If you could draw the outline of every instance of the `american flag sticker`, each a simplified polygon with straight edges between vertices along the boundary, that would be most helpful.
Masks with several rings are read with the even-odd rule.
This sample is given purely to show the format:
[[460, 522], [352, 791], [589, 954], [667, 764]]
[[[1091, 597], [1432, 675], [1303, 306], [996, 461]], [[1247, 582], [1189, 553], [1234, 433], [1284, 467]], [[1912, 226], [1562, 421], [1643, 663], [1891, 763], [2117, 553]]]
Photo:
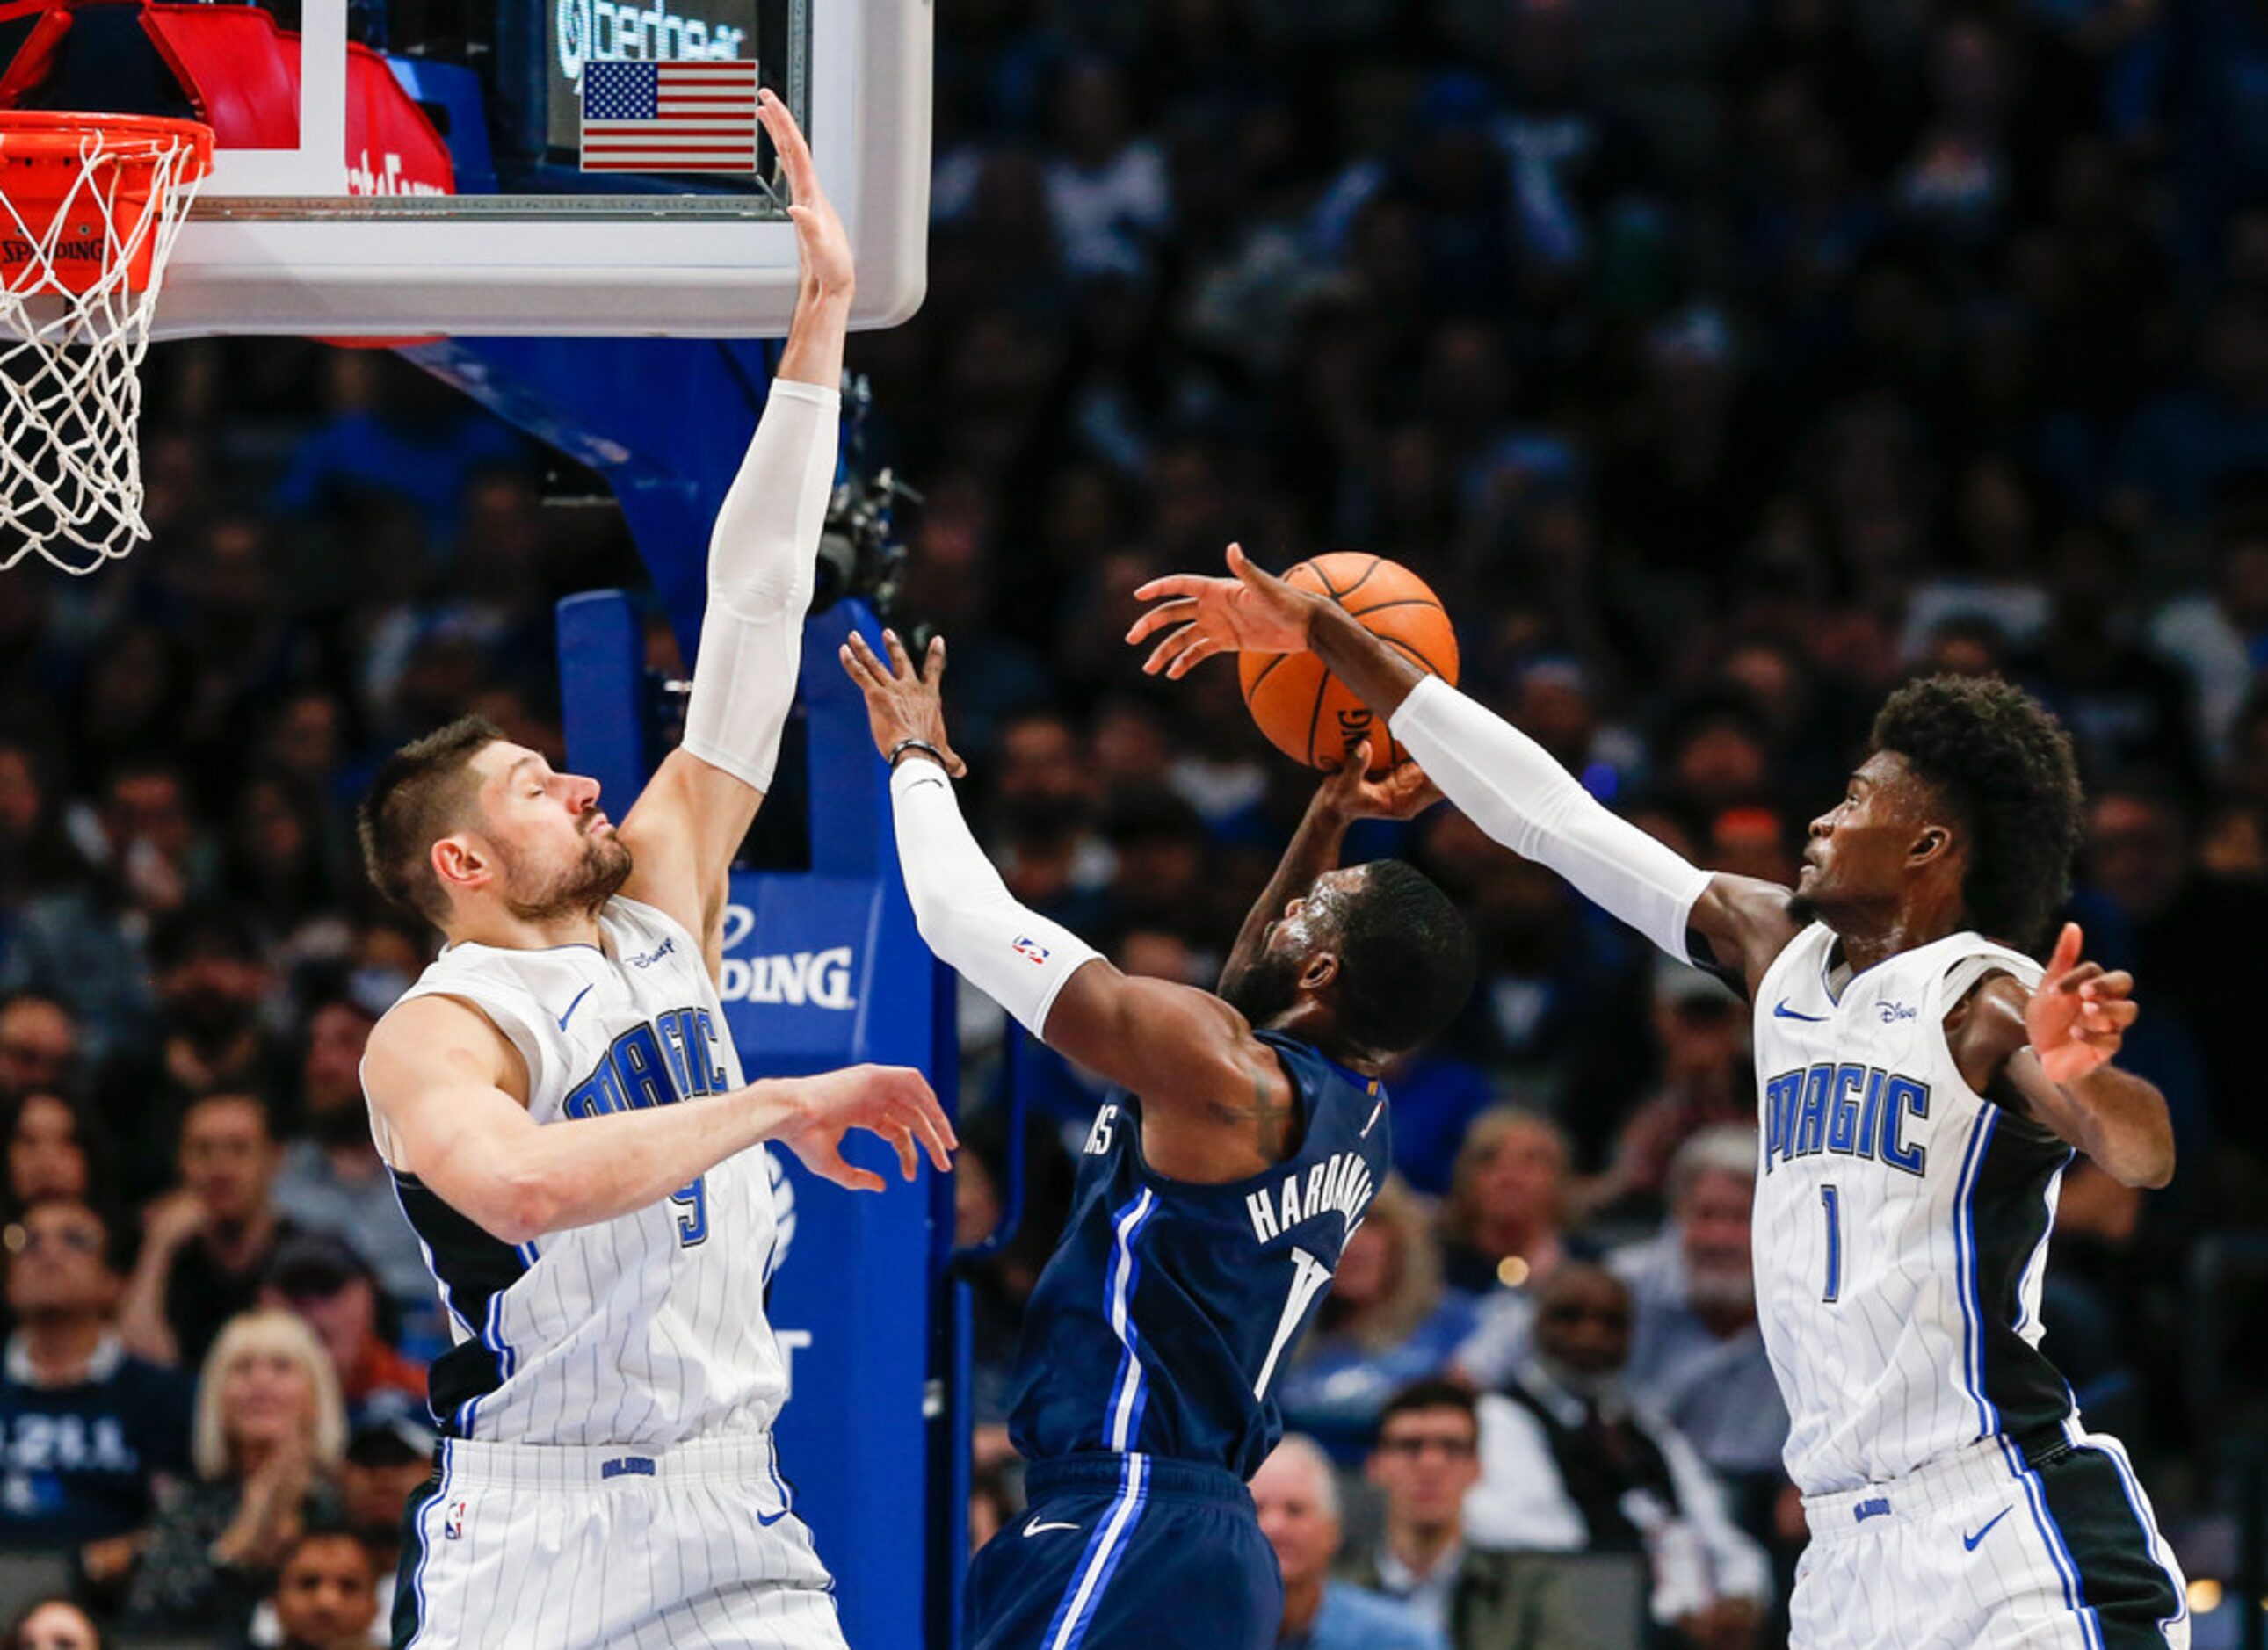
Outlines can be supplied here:
[[758, 65], [752, 61], [653, 62], [605, 60], [585, 63], [582, 82], [582, 167], [583, 171], [755, 173], [758, 168]]

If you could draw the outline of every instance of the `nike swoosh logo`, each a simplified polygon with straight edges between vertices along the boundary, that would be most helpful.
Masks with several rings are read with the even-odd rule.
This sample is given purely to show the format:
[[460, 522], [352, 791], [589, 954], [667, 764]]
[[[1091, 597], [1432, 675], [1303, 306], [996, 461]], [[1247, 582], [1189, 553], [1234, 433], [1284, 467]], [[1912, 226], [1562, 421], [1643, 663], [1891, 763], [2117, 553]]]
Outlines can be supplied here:
[[1775, 1017], [1784, 1018], [1815, 1023], [1823, 1023], [1828, 1017], [1811, 1015], [1794, 1011], [1787, 1006], [1786, 999], [1783, 998], [1775, 1006], [1773, 1011]]
[[1965, 1550], [1973, 1552], [1990, 1530], [2007, 1515], [2010, 1509], [2004, 1507], [2002, 1511], [1973, 1535], [1963, 1537]]
[[791, 1509], [784, 1507], [780, 1512], [769, 1515], [759, 1514], [756, 1516], [758, 1523], [764, 1527], [773, 1526], [788, 1515]]
[[1082, 1527], [1074, 1522], [1051, 1522], [1039, 1523], [1027, 1523], [1023, 1534], [1027, 1537], [1053, 1530], [1078, 1530]]
[[558, 1028], [563, 1032], [567, 1028], [569, 1020], [582, 1001], [593, 989], [593, 985], [586, 984], [583, 991], [577, 995], [565, 1012], [559, 1016], [557, 1020]]

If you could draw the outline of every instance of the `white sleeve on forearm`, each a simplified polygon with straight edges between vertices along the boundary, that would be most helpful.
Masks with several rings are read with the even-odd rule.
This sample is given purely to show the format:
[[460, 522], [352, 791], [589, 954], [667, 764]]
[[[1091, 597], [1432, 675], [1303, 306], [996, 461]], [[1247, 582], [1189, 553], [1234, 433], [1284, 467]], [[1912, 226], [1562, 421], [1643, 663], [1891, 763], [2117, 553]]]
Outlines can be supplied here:
[[1059, 990], [1079, 969], [1101, 954], [1063, 926], [1024, 907], [1016, 900], [972, 836], [960, 811], [953, 786], [939, 766], [924, 757], [909, 756], [891, 777], [895, 837], [904, 878], [921, 936], [934, 954], [1005, 1010], [1035, 1035], [1043, 1037], [1047, 1015]]
[[1688, 961], [1687, 930], [1690, 911], [1712, 877], [1651, 836], [1606, 809], [1533, 740], [1437, 677], [1429, 676], [1411, 691], [1390, 719], [1390, 731], [1449, 799], [1498, 843], [1560, 874], [1584, 895], [1681, 961]]
[[840, 421], [840, 394], [832, 388], [787, 379], [774, 379], [755, 434], [716, 519], [708, 562], [708, 598], [681, 748], [761, 791], [770, 788], [782, 732], [792, 707], [799, 669], [802, 622], [812, 595], [818, 544], [834, 486]]

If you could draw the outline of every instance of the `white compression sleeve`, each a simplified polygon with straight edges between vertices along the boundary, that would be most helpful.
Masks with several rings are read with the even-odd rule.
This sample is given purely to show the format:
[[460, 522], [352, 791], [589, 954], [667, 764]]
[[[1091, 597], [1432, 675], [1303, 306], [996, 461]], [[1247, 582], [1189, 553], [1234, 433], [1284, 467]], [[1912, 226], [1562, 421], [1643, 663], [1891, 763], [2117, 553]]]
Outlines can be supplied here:
[[791, 710], [799, 671], [802, 622], [812, 595], [818, 545], [835, 480], [840, 416], [840, 394], [832, 388], [787, 379], [774, 379], [762, 418], [713, 528], [708, 568], [709, 593], [681, 748], [761, 791], [770, 788], [782, 731]]
[[934, 954], [993, 999], [1035, 1036], [1043, 1036], [1047, 1015], [1059, 990], [1080, 967], [1101, 954], [1077, 936], [1018, 902], [972, 836], [960, 811], [953, 787], [939, 765], [909, 755], [891, 776], [895, 836], [903, 874], [921, 936]]
[[1558, 873], [1591, 901], [1678, 959], [1690, 961], [1686, 939], [1690, 913], [1712, 875], [1602, 806], [1535, 741], [1437, 677], [1428, 677], [1410, 693], [1390, 720], [1391, 732], [1447, 797], [1497, 843]]

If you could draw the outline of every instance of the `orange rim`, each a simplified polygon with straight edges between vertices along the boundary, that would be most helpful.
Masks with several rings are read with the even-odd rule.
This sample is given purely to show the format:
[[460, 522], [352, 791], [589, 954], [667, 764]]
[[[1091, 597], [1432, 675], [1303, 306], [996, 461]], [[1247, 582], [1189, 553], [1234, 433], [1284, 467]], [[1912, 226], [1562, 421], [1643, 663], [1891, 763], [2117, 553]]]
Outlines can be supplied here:
[[123, 160], [151, 159], [185, 144], [191, 151], [191, 169], [183, 178], [184, 182], [202, 179], [210, 168], [215, 137], [210, 127], [192, 120], [155, 116], [15, 110], [0, 112], [0, 161], [77, 160], [84, 138], [93, 132], [105, 139], [104, 154]]

